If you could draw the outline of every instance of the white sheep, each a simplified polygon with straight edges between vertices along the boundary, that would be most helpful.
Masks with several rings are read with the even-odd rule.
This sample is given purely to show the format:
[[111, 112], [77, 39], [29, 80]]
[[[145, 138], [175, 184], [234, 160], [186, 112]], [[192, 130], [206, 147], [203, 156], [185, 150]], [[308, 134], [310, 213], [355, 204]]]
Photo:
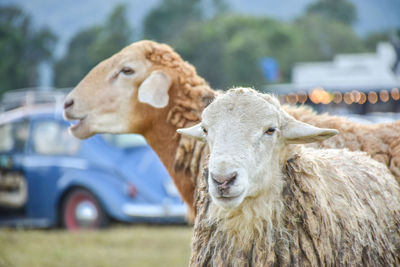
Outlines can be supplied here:
[[201, 123], [189, 128], [178, 130], [182, 134], [207, 141], [210, 152], [207, 177], [200, 188], [198, 212], [195, 223], [191, 262], [191, 266], [268, 266], [272, 265], [297, 266], [391, 266], [400, 264], [400, 187], [386, 166], [370, 158], [366, 153], [335, 149], [314, 149], [300, 144], [320, 141], [336, 134], [336, 130], [319, 128], [297, 121], [282, 109], [276, 98], [258, 93], [251, 89], [232, 89], [218, 98], [203, 111]]

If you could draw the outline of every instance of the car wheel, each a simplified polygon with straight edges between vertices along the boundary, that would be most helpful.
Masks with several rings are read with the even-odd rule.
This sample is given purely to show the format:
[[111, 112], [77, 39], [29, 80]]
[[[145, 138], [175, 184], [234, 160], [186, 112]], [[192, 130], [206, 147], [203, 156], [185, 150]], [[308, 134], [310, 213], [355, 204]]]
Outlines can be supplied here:
[[97, 229], [106, 227], [109, 223], [109, 219], [99, 202], [93, 194], [86, 190], [82, 189], [75, 189], [67, 194], [63, 202], [62, 209], [62, 225], [69, 230], [92, 229]]

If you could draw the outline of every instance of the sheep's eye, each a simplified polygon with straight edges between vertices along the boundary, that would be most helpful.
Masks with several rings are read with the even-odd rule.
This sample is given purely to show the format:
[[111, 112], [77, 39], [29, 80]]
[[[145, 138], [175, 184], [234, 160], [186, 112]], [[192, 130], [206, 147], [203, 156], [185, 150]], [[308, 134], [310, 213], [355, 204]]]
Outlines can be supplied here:
[[131, 75], [135, 73], [135, 71], [131, 68], [127, 67], [123, 67], [120, 72], [124, 74], [125, 75]]
[[207, 136], [208, 132], [207, 129], [203, 127], [202, 126], [202, 130], [205, 136], [206, 134]]
[[269, 129], [264, 132], [269, 135], [273, 135], [273, 134], [276, 130], [277, 129], [273, 127], [269, 127], [271, 128], [267, 128]]

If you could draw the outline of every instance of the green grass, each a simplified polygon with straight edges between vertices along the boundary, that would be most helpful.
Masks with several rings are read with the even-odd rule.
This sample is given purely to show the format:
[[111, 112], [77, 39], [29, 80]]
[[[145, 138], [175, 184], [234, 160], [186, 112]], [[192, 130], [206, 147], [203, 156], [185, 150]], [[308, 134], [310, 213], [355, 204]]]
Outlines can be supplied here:
[[28, 230], [0, 229], [0, 266], [30, 267], [77, 266], [115, 266], [119, 267], [138, 266], [188, 266], [190, 254], [190, 243], [192, 228], [188, 226], [136, 226], [120, 226], [101, 231], [88, 231], [72, 233], [60, 230]]

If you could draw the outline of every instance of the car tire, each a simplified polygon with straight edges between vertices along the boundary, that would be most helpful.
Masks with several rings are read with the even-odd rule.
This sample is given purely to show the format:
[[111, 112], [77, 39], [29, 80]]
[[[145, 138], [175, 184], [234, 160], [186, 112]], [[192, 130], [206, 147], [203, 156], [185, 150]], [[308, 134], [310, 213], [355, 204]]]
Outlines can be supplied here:
[[98, 229], [107, 227], [109, 224], [109, 219], [103, 208], [97, 199], [92, 193], [87, 190], [79, 188], [80, 189], [74, 189], [67, 194], [62, 204], [61, 217], [61, 222], [63, 227], [71, 231], [87, 229]]

